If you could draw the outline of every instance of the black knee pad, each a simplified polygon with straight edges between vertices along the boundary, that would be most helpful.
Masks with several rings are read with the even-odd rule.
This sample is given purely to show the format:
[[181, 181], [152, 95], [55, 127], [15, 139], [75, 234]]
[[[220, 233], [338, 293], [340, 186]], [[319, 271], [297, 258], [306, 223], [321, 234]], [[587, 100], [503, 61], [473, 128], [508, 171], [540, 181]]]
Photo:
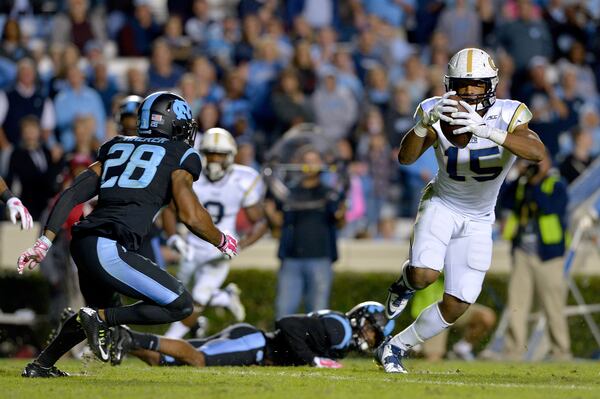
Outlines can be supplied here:
[[181, 320], [187, 317], [192, 314], [194, 307], [193, 299], [190, 293], [185, 290], [178, 298], [166, 306], [173, 318], [177, 321]]

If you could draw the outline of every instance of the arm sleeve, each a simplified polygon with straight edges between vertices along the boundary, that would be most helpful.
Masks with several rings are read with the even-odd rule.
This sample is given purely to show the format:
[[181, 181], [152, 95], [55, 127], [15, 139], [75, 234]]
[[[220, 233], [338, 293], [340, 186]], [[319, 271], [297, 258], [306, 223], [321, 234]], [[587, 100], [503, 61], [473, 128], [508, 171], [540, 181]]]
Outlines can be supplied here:
[[279, 329], [286, 342], [297, 357], [307, 364], [312, 364], [314, 357], [318, 356], [307, 343], [307, 337], [310, 337], [313, 329], [322, 329], [321, 324], [317, 319], [304, 316], [287, 316], [276, 321], [276, 328]]
[[189, 147], [183, 154], [180, 159], [179, 164], [180, 169], [182, 169], [190, 173], [195, 181], [199, 178], [202, 170], [202, 165], [200, 155], [195, 149]]
[[76, 177], [72, 185], [63, 192], [56, 203], [51, 212], [44, 230], [48, 230], [57, 233], [73, 208], [77, 205], [86, 201], [94, 197], [99, 192], [99, 177], [92, 169], [87, 169]]

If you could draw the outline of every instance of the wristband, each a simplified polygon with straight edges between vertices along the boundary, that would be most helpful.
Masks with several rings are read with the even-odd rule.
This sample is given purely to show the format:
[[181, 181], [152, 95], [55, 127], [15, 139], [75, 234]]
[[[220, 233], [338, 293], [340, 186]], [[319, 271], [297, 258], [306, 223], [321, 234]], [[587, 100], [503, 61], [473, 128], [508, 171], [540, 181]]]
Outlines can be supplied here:
[[503, 145], [504, 141], [505, 141], [508, 134], [506, 131], [500, 129], [494, 128], [492, 128], [490, 132], [489, 139], [493, 141], [499, 145]]
[[420, 121], [413, 127], [413, 131], [418, 137], [422, 138], [426, 137], [427, 134], [429, 130], [428, 127], [423, 124], [422, 121]]
[[49, 238], [44, 235], [41, 235], [38, 240], [42, 242], [46, 245], [48, 249], [52, 246], [52, 242]]
[[221, 239], [220, 243], [215, 247], [220, 250], [225, 246], [226, 242], [226, 236], [225, 234], [221, 232]]

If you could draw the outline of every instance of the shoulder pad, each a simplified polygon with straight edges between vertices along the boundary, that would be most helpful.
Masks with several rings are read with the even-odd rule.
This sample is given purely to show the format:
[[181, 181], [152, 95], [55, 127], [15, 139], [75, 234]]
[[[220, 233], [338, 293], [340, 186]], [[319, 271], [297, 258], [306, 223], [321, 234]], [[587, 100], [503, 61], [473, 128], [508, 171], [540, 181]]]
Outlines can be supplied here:
[[122, 140], [122, 136], [116, 136], [111, 139], [103, 143], [100, 147], [97, 152], [97, 160], [101, 162], [104, 162], [107, 158], [108, 152], [113, 144]]
[[239, 177], [239, 184], [243, 192], [242, 207], [247, 207], [252, 206], [262, 200], [266, 191], [265, 186], [260, 174], [252, 168], [246, 166], [235, 164], [234, 167], [234, 172], [238, 173]]
[[181, 155], [179, 161], [179, 168], [185, 170], [190, 173], [195, 181], [199, 179], [202, 169], [202, 164], [200, 154], [193, 148], [187, 145], [181, 150]]
[[511, 133], [518, 126], [529, 122], [532, 118], [532, 114], [528, 107], [525, 104], [518, 101], [510, 100], [505, 100], [504, 99], [505, 103], [503, 107], [502, 115], [505, 120], [507, 124], [507, 132]]

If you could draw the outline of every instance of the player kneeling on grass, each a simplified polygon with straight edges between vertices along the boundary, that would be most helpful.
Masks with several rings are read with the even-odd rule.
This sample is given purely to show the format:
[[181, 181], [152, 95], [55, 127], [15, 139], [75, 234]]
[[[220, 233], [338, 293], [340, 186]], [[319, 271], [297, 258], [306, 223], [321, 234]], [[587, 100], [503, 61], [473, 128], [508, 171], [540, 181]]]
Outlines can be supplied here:
[[[132, 331], [125, 327], [120, 327], [118, 341], [114, 345], [141, 359], [150, 365], [172, 366], [179, 365], [190, 365], [198, 367], [225, 366], [247, 366], [251, 365], [276, 366], [310, 365], [321, 368], [339, 368], [343, 366], [335, 360], [345, 357], [351, 350], [367, 352], [372, 351], [393, 331], [395, 323], [385, 318], [383, 304], [371, 301], [358, 304], [346, 314], [340, 312], [325, 310], [304, 315], [292, 315], [281, 318], [275, 323], [275, 332], [264, 332], [251, 325], [243, 323], [233, 325], [210, 337], [203, 339], [180, 340]], [[123, 353], [118, 353], [114, 363], [119, 363]]]
[[[452, 325], [479, 296], [486, 271], [490, 268], [492, 253], [492, 228], [495, 204], [501, 184], [517, 156], [538, 162], [545, 156], [545, 149], [537, 134], [527, 127], [532, 115], [526, 105], [517, 101], [495, 98], [498, 72], [491, 57], [481, 49], [467, 48], [456, 53], [449, 62], [445, 82], [448, 92], [441, 98], [429, 98], [420, 103], [415, 114], [420, 121], [403, 137], [398, 156], [400, 164], [412, 164], [433, 144], [439, 166], [438, 172], [425, 189], [420, 204], [410, 248], [409, 259], [405, 264], [400, 278], [390, 287], [386, 305], [386, 313], [389, 318], [396, 318], [404, 309], [415, 290], [423, 289], [437, 280], [442, 270], [445, 274], [444, 295], [442, 300], [424, 309], [410, 326], [382, 345], [376, 352], [376, 359], [387, 372], [406, 373], [402, 360], [411, 348], [437, 335]], [[472, 137], [468, 140], [455, 138], [465, 134]], [[458, 95], [460, 102], [449, 97]], [[466, 111], [459, 112], [458, 105]], [[453, 130], [453, 125], [461, 127]]]

